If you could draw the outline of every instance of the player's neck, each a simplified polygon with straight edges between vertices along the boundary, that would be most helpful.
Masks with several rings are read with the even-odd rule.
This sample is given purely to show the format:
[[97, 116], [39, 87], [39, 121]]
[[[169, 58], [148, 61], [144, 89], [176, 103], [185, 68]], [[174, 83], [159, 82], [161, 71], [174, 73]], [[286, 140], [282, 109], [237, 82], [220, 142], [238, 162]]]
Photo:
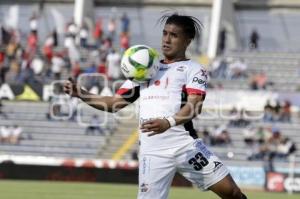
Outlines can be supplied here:
[[162, 61], [162, 63], [167, 64], [168, 64], [181, 61], [186, 61], [190, 59], [188, 59], [184, 56], [183, 57], [173, 58], [169, 58], [165, 57]]

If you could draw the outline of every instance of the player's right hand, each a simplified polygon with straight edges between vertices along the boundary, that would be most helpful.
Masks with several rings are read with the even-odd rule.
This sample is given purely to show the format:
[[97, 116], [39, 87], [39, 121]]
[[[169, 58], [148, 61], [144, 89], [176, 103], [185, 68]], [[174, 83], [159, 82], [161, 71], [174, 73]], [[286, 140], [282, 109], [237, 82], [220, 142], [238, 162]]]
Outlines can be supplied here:
[[78, 86], [75, 82], [73, 78], [68, 78], [67, 82], [66, 80], [63, 86], [63, 89], [65, 93], [73, 97], [79, 97], [79, 90]]

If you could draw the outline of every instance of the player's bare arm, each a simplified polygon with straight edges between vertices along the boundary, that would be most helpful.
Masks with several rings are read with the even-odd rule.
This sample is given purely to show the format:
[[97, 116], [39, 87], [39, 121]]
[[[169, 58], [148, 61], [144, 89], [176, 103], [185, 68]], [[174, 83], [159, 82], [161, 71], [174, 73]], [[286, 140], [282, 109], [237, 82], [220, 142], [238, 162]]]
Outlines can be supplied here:
[[101, 96], [92, 94], [87, 91], [83, 89], [77, 84], [75, 82], [73, 79], [68, 79], [64, 84], [64, 91], [65, 93], [70, 95], [70, 96], [79, 98], [85, 102], [89, 105], [99, 110], [110, 112], [116, 112], [128, 105], [130, 103], [125, 100], [121, 96], [117, 94], [114, 96]]
[[[204, 96], [202, 95], [197, 95], [193, 94], [188, 96], [187, 103], [172, 117], [175, 119], [176, 125], [184, 124], [185, 123], [191, 120], [199, 114], [201, 113], [203, 101], [204, 101]], [[167, 119], [153, 119], [155, 120], [151, 120], [144, 122], [141, 126], [141, 131], [144, 133], [150, 133], [147, 135], [151, 136], [162, 133], [171, 127], [171, 125]]]
[[179, 112], [175, 114], [174, 118], [176, 122], [176, 126], [177, 125], [183, 124], [191, 120], [201, 113], [202, 109], [202, 105], [204, 100], [204, 95], [202, 95], [190, 94], [187, 99], [187, 103], [181, 108]]

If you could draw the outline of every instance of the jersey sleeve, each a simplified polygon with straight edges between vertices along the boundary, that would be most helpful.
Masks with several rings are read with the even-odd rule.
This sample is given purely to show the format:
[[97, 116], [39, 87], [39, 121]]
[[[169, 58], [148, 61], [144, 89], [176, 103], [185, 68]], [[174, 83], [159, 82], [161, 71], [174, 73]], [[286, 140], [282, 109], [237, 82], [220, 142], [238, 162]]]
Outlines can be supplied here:
[[129, 80], [126, 80], [117, 91], [116, 94], [120, 95], [125, 100], [131, 103], [132, 103], [137, 99], [138, 99], [140, 95], [139, 90], [140, 92], [140, 88], [138, 84], [133, 82]]
[[193, 65], [187, 72], [186, 93], [187, 92], [188, 95], [192, 94], [203, 95], [205, 96], [206, 94], [207, 80], [208, 78], [206, 70], [205, 70], [199, 65]]

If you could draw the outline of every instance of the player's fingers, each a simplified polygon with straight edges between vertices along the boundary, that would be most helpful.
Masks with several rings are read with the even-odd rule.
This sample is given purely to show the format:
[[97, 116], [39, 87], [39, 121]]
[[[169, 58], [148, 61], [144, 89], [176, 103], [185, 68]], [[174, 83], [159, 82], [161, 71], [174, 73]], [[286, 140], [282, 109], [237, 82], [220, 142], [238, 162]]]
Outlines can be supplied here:
[[148, 132], [158, 130], [158, 126], [154, 124], [146, 124], [142, 126], [141, 129], [142, 132]]
[[150, 133], [148, 134], [149, 138], [151, 136], [157, 135], [155, 134], [160, 134], [159, 129], [156, 129], [154, 130]]
[[148, 120], [150, 121], [146, 121], [142, 123], [142, 126], [150, 124], [154, 123], [153, 122], [152, 120]]
[[152, 121], [149, 121], [145, 122], [141, 124], [141, 128], [147, 128], [152, 127], [153, 123]]
[[71, 77], [69, 77], [68, 80], [69, 81], [72, 83], [75, 83], [75, 80]]
[[64, 86], [63, 87], [64, 92], [70, 92], [72, 86], [70, 82], [65, 82]]
[[143, 127], [142, 129], [141, 127], [141, 132], [143, 132], [143, 133], [152, 131], [151, 128]]

